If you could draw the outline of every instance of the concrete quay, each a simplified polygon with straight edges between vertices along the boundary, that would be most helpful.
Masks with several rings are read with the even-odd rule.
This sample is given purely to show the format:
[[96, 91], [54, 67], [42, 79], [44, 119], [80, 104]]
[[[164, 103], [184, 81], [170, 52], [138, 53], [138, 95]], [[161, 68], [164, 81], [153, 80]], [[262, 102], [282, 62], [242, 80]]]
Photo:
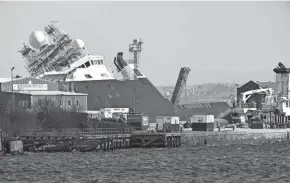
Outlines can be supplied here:
[[284, 129], [248, 129], [238, 128], [234, 131], [221, 131], [223, 132], [215, 131], [210, 131], [206, 132], [202, 131], [186, 131], [182, 133], [181, 138], [181, 144], [183, 144], [189, 146], [199, 146], [212, 145], [216, 146], [217, 145], [240, 144], [244, 144], [263, 143], [268, 141], [277, 140], [289, 140], [290, 132], [290, 128]]

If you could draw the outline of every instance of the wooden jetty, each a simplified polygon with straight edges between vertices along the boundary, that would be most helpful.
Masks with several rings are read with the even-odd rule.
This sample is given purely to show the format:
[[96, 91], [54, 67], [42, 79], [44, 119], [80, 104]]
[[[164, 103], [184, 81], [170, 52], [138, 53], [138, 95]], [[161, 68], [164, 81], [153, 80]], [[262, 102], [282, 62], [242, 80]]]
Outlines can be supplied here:
[[181, 144], [181, 134], [179, 133], [156, 133], [136, 132], [131, 134], [131, 147], [179, 147]]
[[[95, 129], [91, 128], [89, 129], [34, 129], [28, 130], [27, 135], [23, 136], [16, 137], [17, 140], [23, 141], [23, 150], [33, 152], [69, 152], [78, 151], [82, 152], [97, 151], [111, 151], [116, 149], [129, 148], [161, 147], [179, 147], [181, 144], [181, 133], [164, 133], [141, 131], [135, 131], [130, 128], [97, 128]], [[3, 143], [8, 144], [10, 140], [7, 137]]]

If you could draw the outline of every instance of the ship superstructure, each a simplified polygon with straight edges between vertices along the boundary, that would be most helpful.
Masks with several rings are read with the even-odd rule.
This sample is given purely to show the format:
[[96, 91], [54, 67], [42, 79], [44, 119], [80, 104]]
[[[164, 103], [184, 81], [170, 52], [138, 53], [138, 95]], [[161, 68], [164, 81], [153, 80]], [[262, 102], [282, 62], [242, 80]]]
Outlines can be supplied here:
[[[46, 26], [44, 31], [33, 31], [29, 37], [29, 45], [24, 44], [21, 53], [26, 62], [26, 67], [31, 76], [52, 80], [78, 81], [89, 80], [111, 80], [115, 79], [126, 80], [134, 80], [134, 63], [128, 63], [123, 60], [121, 55], [118, 54], [118, 58], [115, 63], [120, 62], [120, 58], [123, 62], [123, 67], [117, 68], [117, 72], [114, 72], [114, 69], [104, 64], [104, 57], [100, 55], [92, 55], [87, 52], [84, 46], [84, 41], [80, 39], [74, 39], [68, 35], [65, 31], [61, 30], [53, 24]], [[137, 77], [145, 77], [138, 69], [136, 72]], [[119, 73], [122, 73], [121, 77]]]

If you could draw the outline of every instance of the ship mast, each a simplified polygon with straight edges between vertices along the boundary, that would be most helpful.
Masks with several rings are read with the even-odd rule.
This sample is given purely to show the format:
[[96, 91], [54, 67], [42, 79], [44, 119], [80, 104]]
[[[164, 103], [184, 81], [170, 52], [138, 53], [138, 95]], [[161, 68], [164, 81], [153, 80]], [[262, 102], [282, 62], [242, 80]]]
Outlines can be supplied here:
[[138, 62], [139, 56], [142, 50], [141, 46], [143, 42], [141, 40], [137, 41], [137, 39], [134, 39], [132, 44], [129, 45], [129, 52], [133, 53], [134, 58], [133, 59], [134, 69], [134, 73], [133, 90], [133, 112], [136, 113], [138, 112], [137, 105], [138, 104], [137, 99], [136, 93], [137, 93], [136, 83], [137, 77]]

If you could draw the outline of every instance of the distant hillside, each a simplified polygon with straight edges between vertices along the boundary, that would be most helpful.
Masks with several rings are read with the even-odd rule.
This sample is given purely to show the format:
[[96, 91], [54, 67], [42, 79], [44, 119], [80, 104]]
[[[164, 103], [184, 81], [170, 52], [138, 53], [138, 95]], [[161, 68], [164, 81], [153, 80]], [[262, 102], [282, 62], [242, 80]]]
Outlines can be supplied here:
[[[185, 92], [183, 93], [181, 103], [193, 102], [210, 101], [226, 101], [230, 99], [230, 95], [235, 92], [235, 86], [234, 84], [222, 83], [205, 83], [207, 84], [195, 85], [191, 85], [187, 86], [187, 97], [184, 96]], [[161, 94], [170, 100], [174, 89], [174, 86], [161, 86], [156, 88], [161, 92]]]

